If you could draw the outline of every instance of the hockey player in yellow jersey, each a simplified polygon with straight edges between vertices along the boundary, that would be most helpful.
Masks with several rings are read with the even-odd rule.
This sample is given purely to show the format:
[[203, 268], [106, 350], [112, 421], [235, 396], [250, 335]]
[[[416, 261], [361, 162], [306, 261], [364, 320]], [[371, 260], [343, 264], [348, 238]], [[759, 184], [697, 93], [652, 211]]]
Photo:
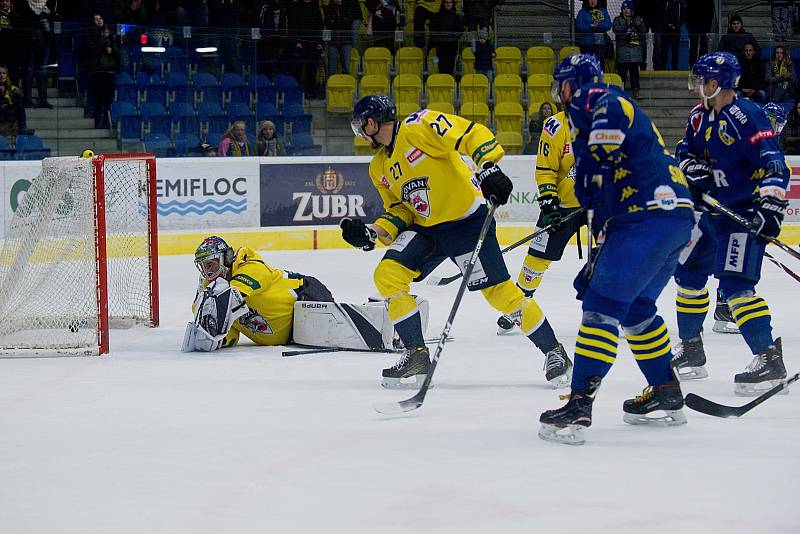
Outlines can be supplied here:
[[236, 345], [241, 333], [258, 345], [280, 345], [290, 342], [292, 332], [294, 303], [299, 300], [334, 302], [329, 290], [316, 278], [278, 269], [265, 262], [258, 253], [247, 247], [240, 247], [235, 250], [218, 236], [211, 236], [203, 240], [195, 253], [195, 264], [201, 274], [200, 285], [192, 307], [197, 319], [187, 327], [183, 350], [187, 352], [196, 350], [209, 351]]
[[[527, 296], [531, 297], [540, 284], [544, 274], [552, 262], [560, 260], [569, 241], [587, 221], [583, 212], [564, 220], [580, 208], [574, 192], [575, 158], [571, 149], [569, 127], [565, 113], [562, 111], [548, 118], [544, 123], [538, 147], [535, 169], [535, 179], [538, 184], [540, 212], [539, 218], [536, 224], [537, 229], [547, 228], [549, 230], [532, 240], [517, 280], [517, 284]], [[498, 335], [509, 333], [521, 325], [519, 313], [501, 316], [498, 320]]]
[[[430, 355], [424, 344], [416, 302], [409, 292], [411, 281], [420, 281], [448, 257], [463, 269], [475, 247], [480, 229], [488, 213], [485, 198], [496, 204], [506, 203], [514, 185], [496, 164], [505, 153], [491, 131], [484, 126], [457, 116], [423, 109], [398, 122], [394, 103], [388, 95], [368, 95], [355, 105], [351, 125], [355, 134], [368, 140], [377, 151], [369, 166], [370, 176], [383, 201], [385, 212], [369, 225], [358, 219], [343, 219], [341, 225], [345, 241], [364, 250], [373, 250], [377, 239], [389, 246], [374, 273], [374, 281], [382, 297], [388, 301], [389, 316], [407, 351], [395, 365], [383, 370], [383, 386], [405, 387], [404, 378], [421, 385], [429, 371]], [[503, 260], [492, 223], [467, 286], [471, 291], [480, 290], [490, 305], [506, 315], [520, 310], [522, 329], [546, 356], [547, 379], [556, 387], [568, 383], [572, 364], [536, 302], [527, 298], [511, 280]], [[470, 157], [481, 170], [476, 176], [461, 158], [462, 154]]]

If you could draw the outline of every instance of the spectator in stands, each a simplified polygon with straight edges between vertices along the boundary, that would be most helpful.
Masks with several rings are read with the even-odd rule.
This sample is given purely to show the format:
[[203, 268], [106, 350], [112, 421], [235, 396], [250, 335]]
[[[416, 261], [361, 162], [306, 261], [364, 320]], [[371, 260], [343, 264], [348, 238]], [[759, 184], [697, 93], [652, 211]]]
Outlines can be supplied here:
[[322, 32], [324, 28], [324, 22], [318, 0], [297, 0], [288, 11], [288, 30], [291, 47], [288, 51], [291, 55], [292, 74], [304, 87], [306, 95], [310, 98], [318, 98], [322, 93], [318, 72], [321, 65], [323, 47], [322, 42]]
[[712, 25], [714, 18], [714, 13], [715, 9], [714, 0], [692, 0], [687, 3], [686, 10], [686, 24], [690, 42], [689, 53], [689, 66], [694, 65], [698, 57], [705, 55], [708, 51], [708, 43], [707, 34], [712, 31]]
[[[363, 23], [364, 17], [361, 4], [358, 0], [343, 0], [344, 5], [348, 7], [353, 17], [351, 29], [352, 43], [353, 48], [357, 50], [359, 49], [359, 36], [362, 23]], [[353, 73], [354, 76], [357, 73]]]
[[642, 18], [635, 14], [632, 0], [624, 0], [621, 7], [621, 14], [614, 20], [613, 29], [616, 39], [616, 64], [624, 86], [630, 74], [630, 89], [634, 98], [638, 100], [640, 87], [639, 80], [639, 66], [642, 54], [642, 42], [646, 34], [646, 28]]
[[424, 50], [426, 47], [426, 23], [431, 31], [434, 31], [434, 22], [443, 0], [414, 0], [413, 20], [414, 42], [414, 46]]
[[281, 0], [260, 0], [258, 7], [258, 22], [262, 37], [257, 44], [258, 73], [273, 77], [276, 73], [288, 72], [287, 68], [281, 65], [281, 58], [287, 45], [287, 5]]
[[272, 121], [264, 120], [259, 123], [259, 132], [257, 140], [257, 156], [287, 156], [286, 150], [276, 131], [275, 125]]
[[474, 52], [475, 58], [474, 69], [476, 74], [484, 74], [488, 79], [490, 87], [492, 85], [494, 72], [493, 67], [493, 59], [496, 55], [493, 45], [488, 40], [488, 31], [482, 28], [478, 33], [478, 42], [476, 43]]
[[209, 157], [213, 157], [217, 156], [217, 148], [206, 142], [201, 142], [198, 148], [200, 153], [205, 156]]
[[577, 33], [576, 40], [582, 53], [594, 54], [603, 65], [604, 60], [602, 49], [605, 43], [606, 32], [611, 29], [612, 23], [610, 16], [606, 8], [599, 5], [599, 0], [583, 0], [581, 9], [576, 17], [575, 28]]
[[488, 30], [490, 23], [493, 19], [493, 12], [498, 9], [500, 2], [493, 0], [463, 0], [463, 12], [465, 24], [467, 31], [474, 31], [478, 32], [483, 29]]
[[0, 65], [0, 135], [6, 135], [12, 137], [16, 134], [29, 135], [35, 132], [27, 128], [25, 109], [22, 102], [22, 93], [19, 88], [13, 85], [10, 79], [8, 68], [4, 65]]
[[385, 47], [391, 50], [394, 50], [394, 32], [397, 27], [398, 8], [395, 0], [366, 0], [365, 4], [369, 14], [367, 24], [366, 33], [370, 37], [369, 46]]
[[[661, 12], [663, 3], [667, 0], [633, 0], [634, 6], [634, 12], [641, 17], [645, 25], [645, 33], [652, 31], [654, 36], [658, 34], [660, 21], [658, 16]], [[645, 70], [647, 67], [648, 53], [648, 49], [652, 47], [651, 43], [646, 37], [642, 37], [642, 59], [640, 63], [640, 70]], [[654, 39], [652, 43], [656, 43]]]
[[791, 102], [795, 100], [796, 94], [795, 83], [796, 85], [796, 78], [792, 62], [783, 46], [777, 46], [774, 51], [771, 60], [767, 63], [765, 74], [767, 85], [767, 96], [769, 101], [776, 102]]
[[745, 43], [752, 43], [755, 47], [756, 55], [760, 57], [760, 48], [758, 42], [753, 35], [745, 30], [743, 25], [742, 18], [738, 15], [734, 15], [730, 17], [729, 28], [726, 34], [720, 39], [718, 47], [719, 51], [726, 51], [738, 56], [742, 56], [743, 47]]
[[538, 152], [538, 145], [545, 120], [554, 114], [552, 106], [549, 102], [543, 102], [540, 106], [538, 112], [532, 115], [529, 124], [529, 128], [530, 138], [527, 144], [523, 148], [523, 154], [530, 155], [536, 155]]
[[188, 17], [184, 8], [185, 0], [158, 0], [156, 3], [155, 18], [154, 22], [160, 26], [171, 27], [181, 27], [187, 25]]
[[119, 52], [114, 38], [108, 26], [103, 25], [97, 29], [95, 33], [88, 38], [87, 44], [88, 54], [88, 66], [90, 91], [93, 101], [95, 128], [109, 128], [108, 113], [110, 105], [113, 100], [115, 91], [115, 77], [120, 68]]
[[788, 115], [787, 124], [782, 133], [782, 147], [786, 155], [800, 155], [800, 99], [798, 99], [791, 110]]
[[[240, 26], [240, 22], [245, 23], [250, 27], [251, 21], [258, 13], [252, 12], [255, 8], [246, 0], [207, 0], [209, 26], [212, 30], [212, 34], [208, 39], [208, 45], [217, 47], [225, 72], [236, 72], [239, 43], [236, 34], [232, 30]], [[217, 65], [204, 65], [204, 69], [217, 71]]]
[[792, 4], [792, 0], [770, 0], [772, 27], [775, 41], [784, 42], [789, 39], [790, 5]]
[[455, 8], [454, 0], [442, 0], [440, 9], [432, 23], [432, 29], [431, 46], [436, 48], [439, 73], [453, 75], [455, 68], [455, 62], [458, 50], [458, 42], [465, 29], [463, 20]]
[[325, 26], [331, 33], [331, 39], [328, 45], [327, 53], [328, 65], [328, 75], [337, 74], [338, 65], [341, 60], [342, 74], [349, 74], [350, 59], [352, 48], [352, 32], [353, 12], [342, 0], [331, 0], [329, 4], [323, 8], [324, 12]]
[[17, 2], [15, 9], [19, 26], [25, 31], [18, 36], [14, 46], [15, 52], [20, 55], [20, 63], [22, 79], [22, 86], [25, 107], [33, 107], [32, 96], [33, 83], [35, 78], [38, 94], [38, 103], [36, 107], [51, 109], [52, 107], [47, 100], [47, 66], [49, 62], [50, 50], [52, 41], [51, 10], [48, 5], [55, 7], [55, 0], [28, 0]]
[[743, 48], [743, 53], [739, 60], [741, 71], [741, 75], [737, 89], [739, 95], [761, 103], [767, 103], [765, 88], [766, 88], [765, 67], [762, 61], [755, 53], [755, 46], [751, 43], [746, 43]]
[[147, 24], [149, 20], [147, 10], [142, 0], [115, 0], [114, 7], [114, 15], [117, 23], [128, 26], [120, 38], [120, 63], [122, 68], [127, 72], [132, 70], [127, 68], [133, 56], [133, 51], [134, 47], [140, 46], [140, 37], [142, 33], [141, 27]]
[[246, 125], [244, 121], [235, 121], [222, 137], [218, 150], [218, 155], [225, 157], [245, 157], [251, 155], [248, 139], [246, 133]]
[[660, 27], [659, 32], [656, 37], [656, 45], [654, 49], [654, 70], [667, 70], [667, 66], [672, 70], [678, 70], [678, 55], [680, 44], [680, 38], [681, 28], [685, 21], [686, 7], [684, 0], [667, 0], [664, 4], [663, 10], [660, 15]]
[[13, 11], [11, 0], [0, 0], [0, 64], [5, 65], [13, 71], [13, 66], [17, 64], [16, 61], [18, 59], [14, 53], [16, 49], [14, 45], [15, 37], [16, 16]]

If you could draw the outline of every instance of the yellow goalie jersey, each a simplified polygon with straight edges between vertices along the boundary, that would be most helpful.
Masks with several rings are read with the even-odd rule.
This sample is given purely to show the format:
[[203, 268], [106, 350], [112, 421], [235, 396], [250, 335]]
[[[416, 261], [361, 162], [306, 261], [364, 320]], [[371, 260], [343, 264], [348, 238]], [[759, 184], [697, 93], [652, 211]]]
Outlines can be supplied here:
[[259, 345], [279, 345], [287, 343], [291, 335], [293, 323], [293, 308], [297, 297], [296, 290], [302, 286], [303, 278], [292, 278], [283, 270], [272, 267], [250, 248], [242, 247], [237, 250], [229, 279], [230, 285], [238, 289], [244, 298], [250, 312], [236, 320], [226, 338], [223, 346], [228, 347], [236, 344], [241, 333]]
[[575, 170], [574, 166], [575, 160], [572, 150], [568, 121], [563, 111], [548, 118], [543, 125], [536, 162], [535, 177], [538, 187], [540, 196], [557, 194], [560, 200], [560, 206], [569, 208], [578, 207], [579, 203], [574, 192]]
[[374, 222], [394, 239], [409, 225], [414, 224], [427, 227], [464, 218], [485, 202], [472, 172], [459, 154], [469, 156], [479, 168], [486, 162], [497, 162], [505, 154], [489, 128], [458, 116], [423, 109], [398, 122], [392, 143], [376, 153], [369, 166], [370, 176], [383, 201], [385, 212]]

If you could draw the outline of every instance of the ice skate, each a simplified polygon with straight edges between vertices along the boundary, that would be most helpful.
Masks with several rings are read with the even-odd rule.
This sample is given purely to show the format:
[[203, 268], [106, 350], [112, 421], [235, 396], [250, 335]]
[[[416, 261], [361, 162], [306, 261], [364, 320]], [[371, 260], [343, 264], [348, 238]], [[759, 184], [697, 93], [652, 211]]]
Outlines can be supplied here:
[[541, 427], [538, 433], [539, 437], [544, 440], [570, 445], [583, 445], [585, 441], [584, 430], [590, 426], [592, 421], [592, 404], [597, 390], [601, 381], [599, 377], [592, 377], [588, 380], [589, 386], [584, 390], [572, 390], [570, 395], [561, 396], [562, 399], [569, 399], [566, 405], [558, 409], [545, 411], [540, 416]]
[[[772, 345], [762, 352], [756, 354], [744, 372], [735, 375], [735, 394], [742, 396], [757, 396], [776, 385], [787, 376], [782, 356], [782, 341], [779, 337]], [[779, 394], [788, 394], [789, 389], [785, 389]]]
[[521, 310], [502, 316], [497, 320], [498, 331], [497, 329], [497, 335], [503, 335], [512, 333], [515, 329], [521, 327], [521, 318], [522, 312]]
[[406, 389], [417, 388], [421, 386], [425, 379], [430, 365], [430, 355], [427, 347], [418, 347], [405, 351], [399, 361], [391, 367], [387, 368], [382, 371], [382, 386], [389, 389]]
[[548, 382], [556, 389], [566, 387], [570, 384], [573, 365], [562, 344], [559, 343], [555, 348], [546, 353], [544, 365], [545, 375]]
[[[633, 425], [674, 426], [685, 424], [687, 421], [683, 412], [684, 401], [679, 382], [676, 378], [671, 381], [657, 386], [647, 386], [641, 395], [637, 395], [634, 399], [624, 400], [623, 409], [624, 413], [623, 422]], [[655, 412], [660, 412], [663, 411], [664, 415], [649, 416]]]
[[674, 370], [681, 380], [685, 380], [702, 379], [707, 377], [709, 372], [705, 369], [706, 359], [702, 338], [698, 336], [697, 338], [683, 341], [676, 348], [671, 363]]
[[714, 313], [714, 318], [715, 322], [712, 330], [717, 333], [738, 334], [740, 333], [735, 320], [726, 301], [718, 291], [716, 305]]

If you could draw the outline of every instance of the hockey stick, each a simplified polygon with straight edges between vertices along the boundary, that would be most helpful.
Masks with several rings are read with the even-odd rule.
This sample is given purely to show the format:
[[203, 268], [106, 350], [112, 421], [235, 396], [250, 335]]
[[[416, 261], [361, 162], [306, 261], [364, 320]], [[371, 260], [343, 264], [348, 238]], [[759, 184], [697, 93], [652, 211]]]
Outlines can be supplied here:
[[[727, 216], [752, 231], [754, 230], [752, 222], [741, 216], [706, 193], [703, 193], [702, 200], [711, 206], [721, 213]], [[782, 249], [800, 261], [800, 253], [781, 241], [774, 237], [757, 234], [762, 238]]]
[[[395, 350], [386, 348], [384, 349], [360, 349], [337, 347], [315, 347], [313, 348], [289, 351], [282, 352], [282, 356], [285, 357], [322, 353], [341, 352], [345, 352], [349, 351], [354, 352], [374, 352], [389, 353], [398, 352]], [[438, 342], [438, 338], [432, 338], [424, 340], [426, 344], [430, 344]], [[447, 341], [454, 341], [453, 337], [449, 335]]]
[[[539, 229], [527, 236], [506, 247], [501, 250], [501, 255], [518, 247], [523, 244], [527, 243], [551, 229], [555, 223], [547, 225], [543, 228]], [[440, 286], [448, 285], [462, 277], [462, 272], [454, 275], [446, 277], [430, 276], [427, 280], [427, 285]], [[558, 224], [562, 224], [576, 217], [586, 211], [582, 208], [581, 207], [560, 220]]]
[[685, 398], [685, 404], [690, 408], [696, 411], [712, 416], [724, 418], [735, 417], [739, 417], [743, 415], [776, 394], [789, 387], [790, 384], [800, 379], [800, 373], [796, 373], [748, 403], [742, 406], [728, 406], [719, 404], [690, 392]]
[[798, 282], [800, 282], [800, 276], [785, 265], [772, 256], [772, 255], [765, 251], [765, 257], [769, 259], [773, 263], [787, 274]]
[[489, 201], [489, 209], [480, 231], [476, 244], [464, 272], [463, 280], [460, 285], [454, 302], [452, 306], [446, 323], [439, 338], [428, 372], [417, 394], [410, 398], [399, 402], [383, 403], [378, 403], [373, 406], [376, 411], [383, 414], [393, 415], [411, 411], [421, 407], [431, 383], [432, 377], [445, 344], [471, 275], [489, 229], [493, 221], [496, 205]]

